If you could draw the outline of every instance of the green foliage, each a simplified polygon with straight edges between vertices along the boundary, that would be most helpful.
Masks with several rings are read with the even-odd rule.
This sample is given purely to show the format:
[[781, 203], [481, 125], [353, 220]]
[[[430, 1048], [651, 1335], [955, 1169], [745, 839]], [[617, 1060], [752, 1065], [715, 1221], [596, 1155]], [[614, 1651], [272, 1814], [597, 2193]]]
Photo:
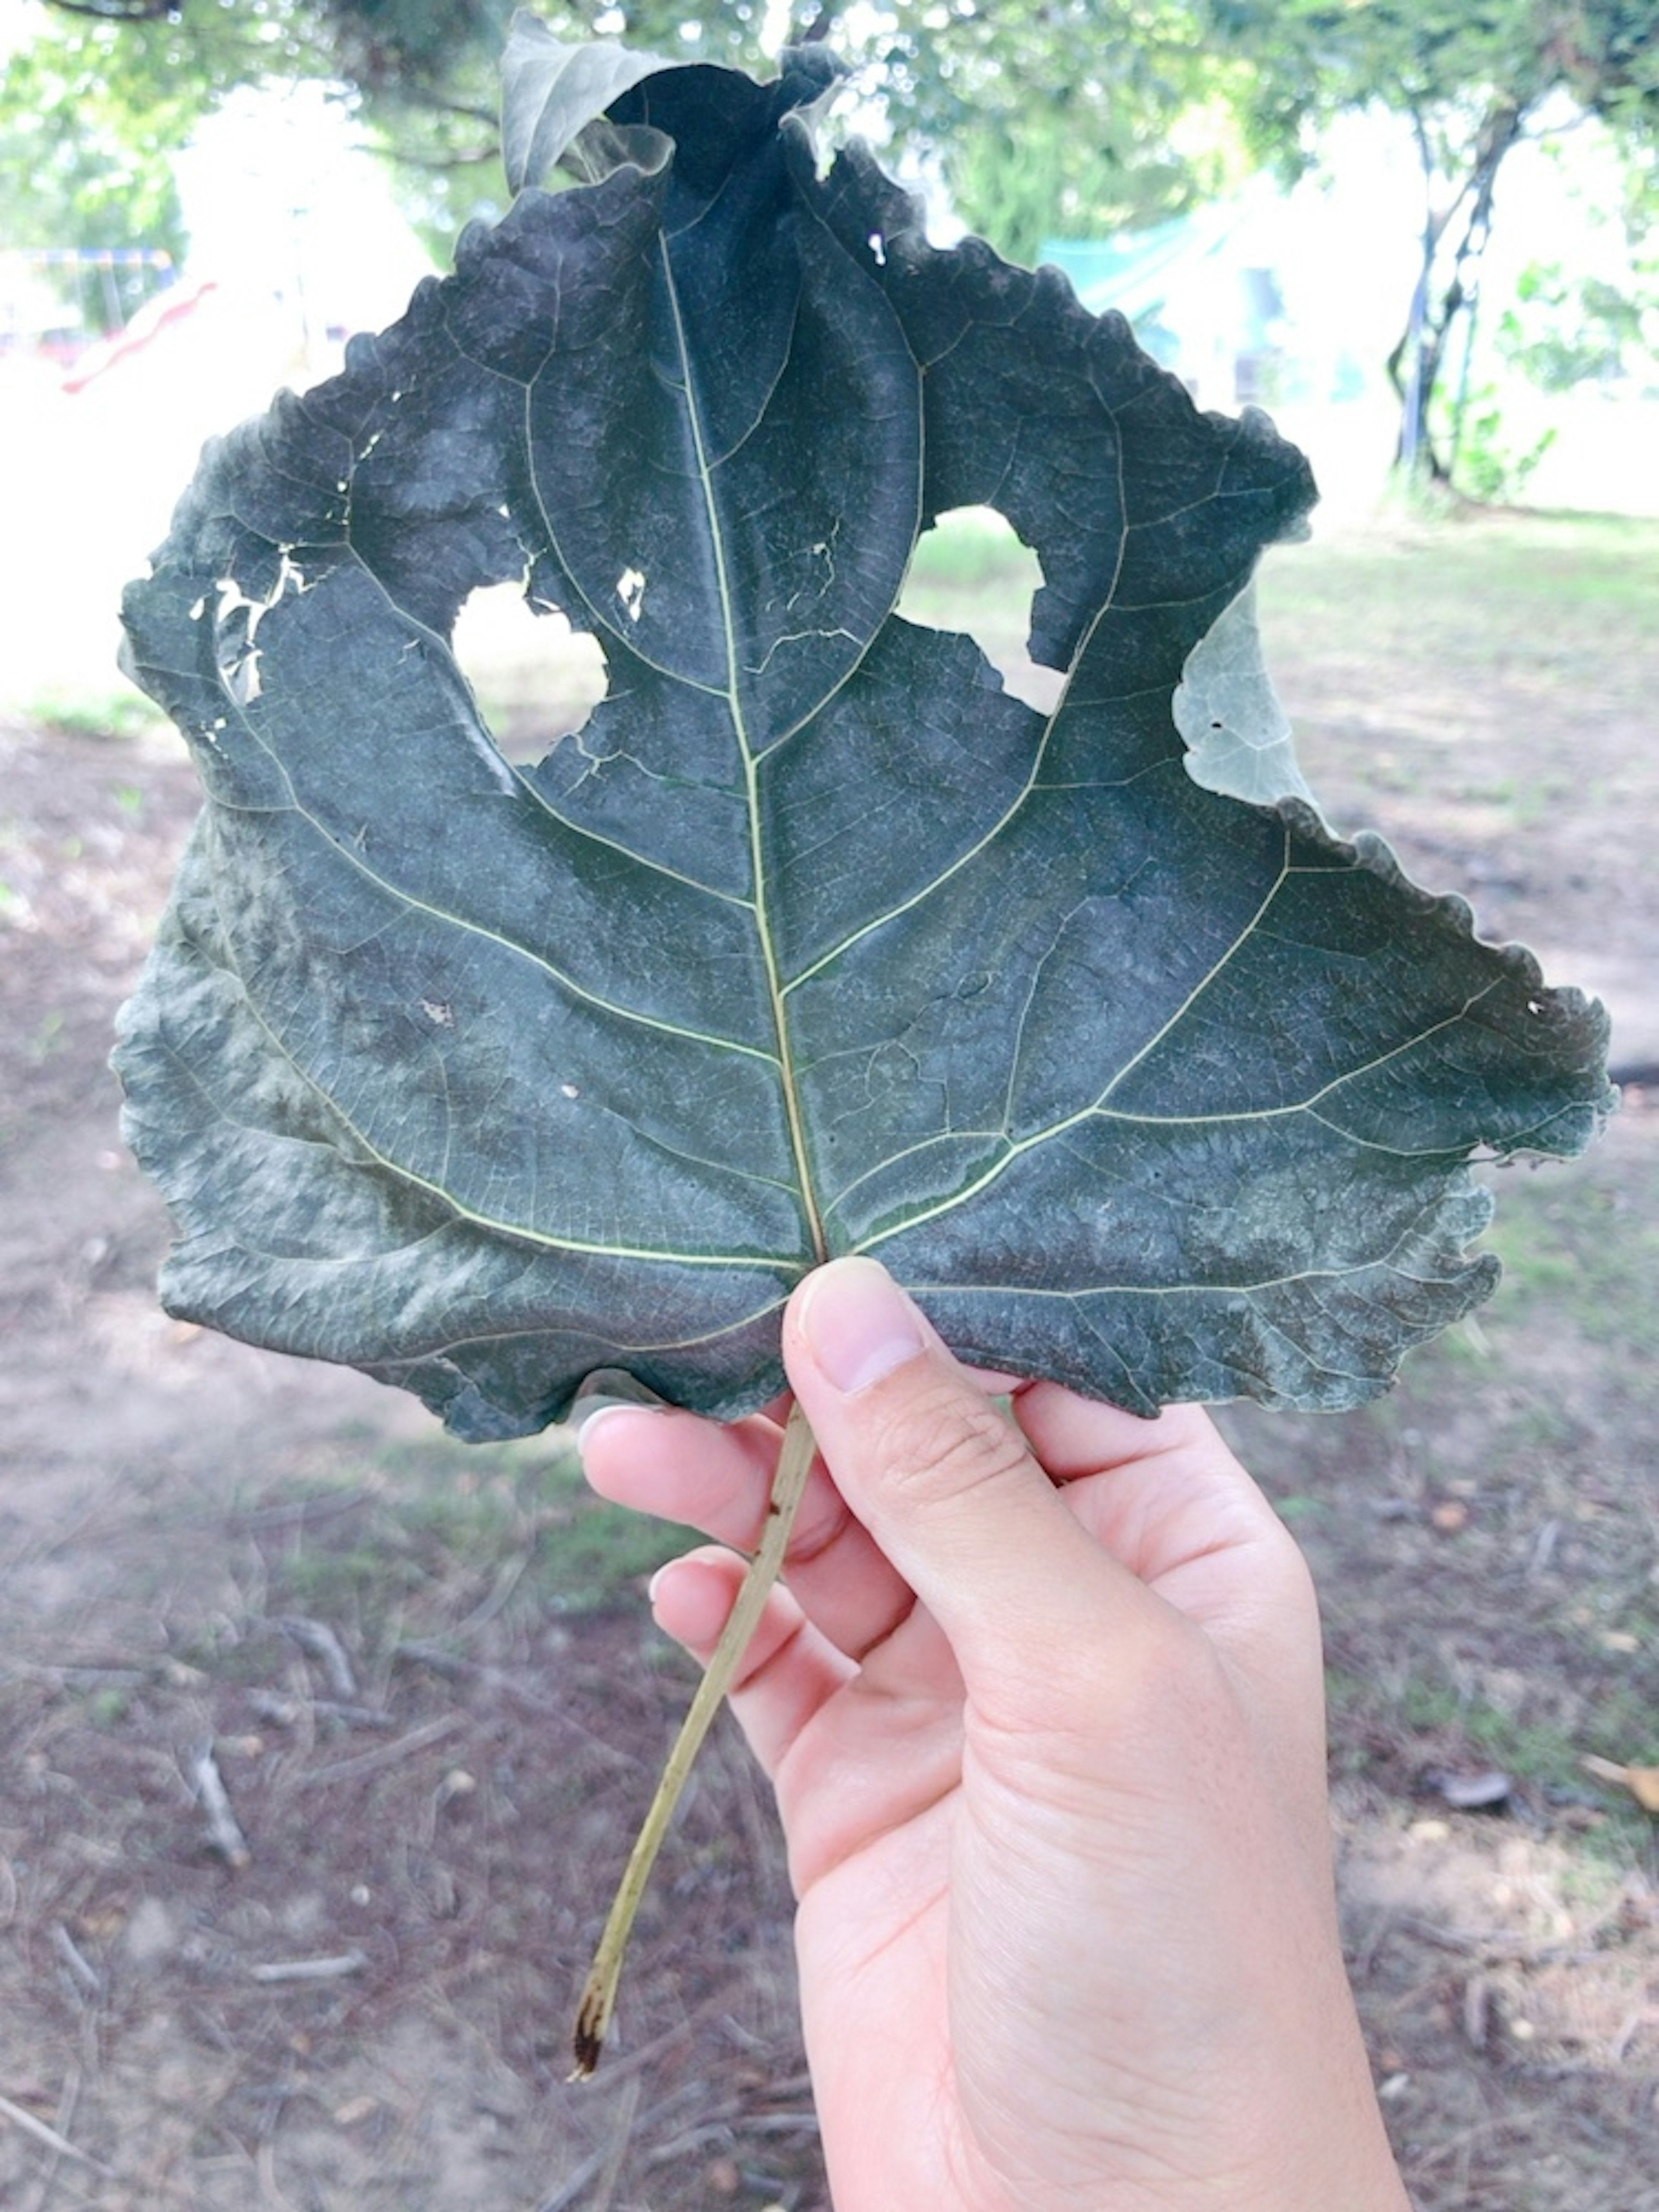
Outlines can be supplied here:
[[1306, 155], [1313, 130], [1335, 115], [1376, 101], [1414, 119], [1428, 135], [1438, 166], [1455, 176], [1504, 112], [1528, 115], [1553, 92], [1565, 91], [1582, 108], [1648, 140], [1659, 119], [1659, 7], [1651, 0], [1487, 0], [1477, 9], [1454, 0], [1374, 0], [1358, 7], [1333, 7], [1328, 0], [1199, 0], [1213, 37], [1249, 64], [1243, 105], [1261, 150], [1292, 161]]
[[[229, 90], [275, 79], [306, 77], [335, 82], [359, 112], [370, 143], [389, 161], [405, 211], [431, 245], [443, 252], [466, 219], [498, 216], [506, 203], [499, 162], [498, 70], [516, 0], [202, 0], [173, 10], [142, 5], [98, 14], [72, 0], [44, 0], [33, 40], [10, 59], [0, 99], [0, 201], [8, 244], [184, 246], [168, 161]], [[763, 9], [747, 0], [634, 0], [625, 7], [598, 0], [552, 0], [538, 12], [567, 38], [589, 38], [600, 27], [685, 58], [754, 65]]]
[[124, 685], [118, 689], [112, 671], [109, 686], [97, 684], [74, 690], [50, 690], [34, 693], [25, 701], [23, 711], [29, 720], [45, 728], [77, 736], [119, 740], [136, 737], [165, 725], [151, 702]]
[[[101, 211], [100, 242], [179, 243], [166, 155], [232, 86], [301, 74], [336, 80], [356, 101], [372, 141], [393, 165], [404, 204], [430, 243], [443, 246], [468, 216], [496, 217], [505, 204], [498, 160], [496, 75], [514, 0], [216, 0], [171, 15], [138, 11], [104, 21], [68, 9], [48, 16], [38, 61], [25, 52], [0, 96], [0, 152], [18, 205], [43, 137], [56, 141], [33, 213], [60, 243]], [[1194, 34], [1188, 0], [1026, 0], [992, 11], [961, 0], [893, 0], [879, 12], [853, 11], [833, 28], [834, 43], [884, 110], [895, 140], [943, 180], [967, 222], [1016, 259], [1034, 260], [1043, 237], [1134, 228], [1184, 209], [1230, 179], [1238, 154], [1228, 107], [1242, 80]], [[550, 0], [537, 11], [556, 36], [575, 41], [602, 34], [675, 59], [760, 70], [766, 10], [759, 0]]]
[[[1658, 159], [1659, 6], [1644, 0], [1493, 0], [1473, 11], [1451, 0], [1394, 0], [1336, 9], [1327, 0], [1012, 0], [993, 9], [969, 0], [889, 0], [878, 10], [824, 11], [836, 47], [884, 109], [896, 145], [943, 182], [966, 222], [1015, 260], [1033, 261], [1045, 236], [1101, 234], [1148, 225], [1228, 188], [1249, 148], [1289, 170], [1305, 165], [1318, 128], [1337, 113], [1379, 101], [1409, 117], [1418, 134], [1432, 210], [1425, 240], [1425, 273], [1437, 291], [1424, 330], [1395, 364], [1407, 421], [1401, 447], [1446, 473], [1429, 422], [1451, 331], [1471, 304], [1497, 168], [1551, 94], [1561, 91], [1609, 124], [1632, 149]], [[231, 85], [298, 73], [334, 79], [357, 101], [372, 140], [394, 165], [404, 204], [429, 243], [441, 251], [467, 217], [502, 212], [495, 77], [514, 0], [216, 0], [170, 15], [140, 8], [106, 21], [64, 6], [34, 49], [14, 58], [0, 103], [0, 203], [11, 243], [181, 244], [166, 156]], [[539, 12], [560, 38], [613, 37], [668, 58], [757, 69], [767, 12], [758, 0], [550, 0]]]
[[[170, 160], [220, 98], [235, 86], [271, 76], [325, 73], [326, 57], [310, 36], [300, 0], [217, 0], [217, 4], [131, 20], [42, 11], [30, 39], [9, 57], [0, 99], [0, 232], [9, 247], [104, 249], [143, 246], [182, 258], [186, 246]], [[143, 281], [118, 275], [120, 313], [130, 313], [145, 296]], [[57, 279], [66, 302], [73, 298], [73, 278]]]
[[1504, 414], [1496, 390], [1488, 386], [1470, 396], [1464, 414], [1455, 454], [1455, 479], [1458, 489], [1485, 503], [1508, 503], [1520, 499], [1535, 470], [1555, 442], [1557, 433], [1553, 426], [1547, 427], [1534, 439], [1517, 446], [1506, 427]]
[[1534, 264], [1522, 276], [1515, 305], [1504, 312], [1497, 342], [1501, 356], [1546, 393], [1563, 393], [1589, 381], [1610, 386], [1629, 375], [1651, 374], [1659, 358], [1659, 264], [1635, 269], [1630, 289], [1596, 276], [1570, 276], [1557, 264]]
[[[1141, 228], [1185, 210], [1224, 185], [1237, 142], [1224, 110], [1237, 74], [1195, 37], [1188, 0], [1060, 0], [987, 9], [963, 0], [945, 6], [900, 3], [886, 9], [880, 29], [848, 58], [866, 64], [901, 142], [930, 155], [963, 220], [1012, 258], [1032, 264], [1044, 237], [1093, 235]], [[1183, 144], [1180, 118], [1200, 118]]]
[[[1403, 409], [1399, 457], [1407, 467], [1447, 483], [1452, 471], [1434, 420], [1452, 339], [1478, 302], [1481, 260], [1492, 225], [1497, 179], [1506, 158], [1559, 94], [1615, 131], [1632, 157], [1633, 178], [1659, 143], [1659, 0], [1492, 0], [1474, 9], [1456, 0], [1376, 0], [1364, 6], [1332, 7], [1328, 0], [1198, 0], [1218, 42], [1249, 66], [1240, 99], [1252, 145], [1290, 172], [1307, 165], [1319, 126], [1340, 112], [1381, 104], [1410, 120], [1422, 166], [1425, 200], [1418, 307], [1402, 305], [1402, 336], [1389, 364]], [[1468, 489], [1509, 481], [1514, 471], [1477, 470]]]

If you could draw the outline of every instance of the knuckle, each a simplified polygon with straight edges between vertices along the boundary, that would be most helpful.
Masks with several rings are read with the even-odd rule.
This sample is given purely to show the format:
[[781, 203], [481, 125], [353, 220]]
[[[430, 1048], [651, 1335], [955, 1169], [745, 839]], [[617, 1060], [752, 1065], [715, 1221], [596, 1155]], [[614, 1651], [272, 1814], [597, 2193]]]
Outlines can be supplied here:
[[882, 1410], [881, 1429], [873, 1441], [894, 1486], [923, 1497], [958, 1497], [984, 1484], [1001, 1481], [1034, 1465], [1023, 1435], [996, 1404], [948, 1377], [940, 1377]]

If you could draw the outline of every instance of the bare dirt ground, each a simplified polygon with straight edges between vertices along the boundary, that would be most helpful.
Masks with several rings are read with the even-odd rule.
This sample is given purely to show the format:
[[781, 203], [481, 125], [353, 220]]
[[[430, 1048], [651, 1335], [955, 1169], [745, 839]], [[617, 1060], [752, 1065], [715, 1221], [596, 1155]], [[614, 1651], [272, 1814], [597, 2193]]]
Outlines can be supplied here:
[[[276, 1359], [173, 1324], [153, 1302], [166, 1219], [120, 1146], [106, 1052], [196, 801], [191, 771], [166, 737], [105, 738], [15, 720], [0, 728], [0, 2203], [16, 2210], [530, 2212], [823, 2205], [822, 2172], [794, 2022], [788, 1899], [769, 1804], [732, 1737], [717, 1738], [659, 1874], [637, 1944], [616, 2055], [592, 2087], [565, 2085], [567, 2019], [617, 1869], [687, 1693], [688, 1673], [649, 1631], [640, 1578], [673, 1543], [585, 1502], [560, 1437], [471, 1454], [441, 1439], [419, 1408], [356, 1376]], [[1336, 1421], [1229, 1413], [1228, 1424], [1313, 1557], [1328, 1617], [1337, 1816], [1350, 1951], [1385, 2108], [1422, 2212], [1655, 2212], [1659, 2206], [1659, 1850], [1631, 1792], [1581, 1763], [1659, 1766], [1659, 1116], [1641, 1086], [1584, 1164], [1499, 1177], [1505, 1289], [1375, 1409]], [[1552, 976], [1602, 989], [1615, 1014], [1615, 1054], [1638, 1072], [1659, 1060], [1659, 784], [1649, 703], [1659, 682], [1659, 532], [1512, 520], [1374, 532], [1274, 567], [1267, 593], [1270, 646], [1313, 778], [1341, 827], [1382, 826], [1419, 878], [1473, 895], [1487, 930], [1546, 947]], [[204, 1753], [238, 1826], [209, 1820]]]

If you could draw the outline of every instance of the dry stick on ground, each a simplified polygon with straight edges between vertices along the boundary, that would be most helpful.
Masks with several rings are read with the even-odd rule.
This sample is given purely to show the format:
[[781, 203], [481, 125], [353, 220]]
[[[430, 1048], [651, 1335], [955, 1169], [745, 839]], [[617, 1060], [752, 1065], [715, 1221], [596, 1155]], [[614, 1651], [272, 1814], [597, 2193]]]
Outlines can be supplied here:
[[251, 1848], [234, 1810], [210, 1741], [191, 1754], [189, 1771], [195, 1792], [207, 1818], [210, 1842], [234, 1870], [240, 1871], [252, 1863]]
[[301, 1650], [319, 1661], [331, 1687], [338, 1699], [349, 1702], [358, 1698], [359, 1692], [353, 1668], [337, 1635], [327, 1624], [301, 1616], [283, 1616], [276, 1624]]
[[772, 1484], [763, 1531], [726, 1624], [673, 1746], [623, 1875], [580, 1998], [573, 2039], [575, 2080], [589, 2078], [596, 2069], [611, 2021], [623, 1957], [641, 1899], [693, 1764], [738, 1668], [771, 1589], [777, 1581], [817, 1447], [810, 1425], [798, 1403], [791, 1410]]
[[477, 1632], [501, 1612], [528, 1569], [535, 1555], [533, 1545], [513, 1556], [497, 1571], [488, 1595], [455, 1625], [452, 1633], [462, 1640]]
[[59, 1920], [52, 1925], [51, 1940], [73, 1981], [85, 1997], [97, 1997], [102, 1991], [103, 1978], [76, 1946], [65, 1924]]
[[157, 1670], [153, 1667], [86, 1667], [47, 1665], [15, 1660], [8, 1664], [4, 1673], [56, 1687], [88, 1690], [139, 1688], [154, 1680]]
[[453, 1711], [413, 1729], [396, 1741], [295, 1776], [295, 1787], [304, 1788], [354, 1779], [380, 1771], [468, 1727], [472, 1717], [465, 1711]]
[[88, 2166], [106, 2178], [115, 2179], [114, 2170], [81, 2149], [54, 2129], [7, 2098], [0, 2094], [0, 2116], [58, 2154]]
[[305, 1960], [256, 1964], [247, 1968], [251, 1979], [264, 1984], [309, 1982], [343, 1978], [364, 1970], [369, 1963], [367, 1954], [356, 1949], [344, 1954]]
[[1659, 2007], [1644, 2003], [1629, 2012], [1607, 2047], [1608, 2060], [1614, 2065], [1621, 2065], [1626, 2057], [1632, 2044], [1644, 2027], [1659, 2020]]
[[250, 1695], [250, 1705], [258, 1717], [287, 1729], [296, 1725], [307, 1710], [319, 1718], [336, 1721], [346, 1726], [383, 1729], [397, 1727], [397, 1717], [385, 1710], [330, 1699], [300, 1698], [271, 1692], [256, 1691]]
[[651, 2166], [673, 2163], [717, 2143], [730, 2145], [740, 2135], [817, 2135], [821, 2129], [817, 2112], [750, 2113], [738, 2100], [732, 2104], [666, 2142], [654, 2147], [645, 2154], [644, 2163]]
[[[52, 2193], [64, 2153], [55, 2147], [48, 2147], [46, 2160], [27, 2198], [21, 2201], [16, 2212], [42, 2212]], [[57, 2133], [66, 2137], [72, 2122], [82, 2081], [80, 2067], [71, 2064], [64, 2077], [53, 2124]]]
[[1394, 1917], [1392, 1929], [1434, 1948], [1464, 1956], [1478, 1957], [1487, 1964], [1510, 1963], [1526, 1966], [1580, 1961], [1596, 1956], [1598, 1936], [1620, 1917], [1625, 1900], [1619, 1899], [1565, 1937], [1536, 1937], [1506, 1929], [1458, 1930], [1417, 1915], [1403, 1914]]

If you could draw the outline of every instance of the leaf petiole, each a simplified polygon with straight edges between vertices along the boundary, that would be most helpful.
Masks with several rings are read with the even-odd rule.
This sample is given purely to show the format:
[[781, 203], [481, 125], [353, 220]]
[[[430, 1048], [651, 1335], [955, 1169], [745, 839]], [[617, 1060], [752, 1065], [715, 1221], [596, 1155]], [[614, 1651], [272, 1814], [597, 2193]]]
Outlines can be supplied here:
[[591, 2078], [598, 2065], [612, 2017], [623, 1958], [644, 1890], [696, 1758], [734, 1677], [781, 1568], [816, 1449], [812, 1431], [799, 1404], [788, 1417], [769, 1500], [765, 1527], [724, 1629], [671, 1751], [625, 1868], [584, 1986], [573, 2033], [574, 2081]]

